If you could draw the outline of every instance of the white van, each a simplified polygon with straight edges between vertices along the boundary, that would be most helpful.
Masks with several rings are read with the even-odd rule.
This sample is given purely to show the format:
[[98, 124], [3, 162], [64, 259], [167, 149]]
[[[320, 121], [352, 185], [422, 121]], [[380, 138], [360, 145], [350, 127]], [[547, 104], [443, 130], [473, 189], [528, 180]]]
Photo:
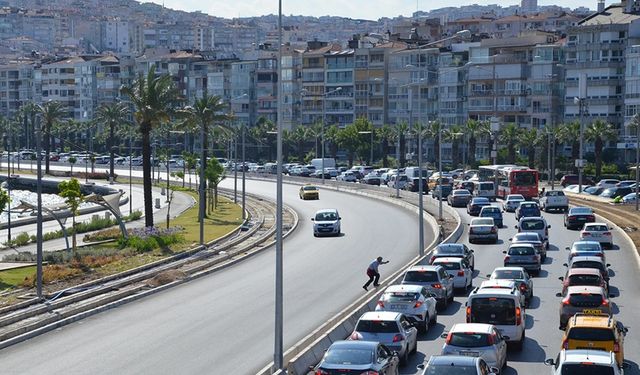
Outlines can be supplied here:
[[492, 201], [496, 201], [495, 187], [494, 183], [486, 181], [479, 182], [475, 180], [474, 185], [473, 195], [477, 197], [486, 197]]
[[521, 350], [525, 339], [525, 309], [521, 302], [521, 297], [519, 292], [514, 289], [478, 289], [471, 292], [466, 303], [466, 323], [478, 323], [493, 324], [497, 328], [507, 341], [515, 344], [517, 350]]

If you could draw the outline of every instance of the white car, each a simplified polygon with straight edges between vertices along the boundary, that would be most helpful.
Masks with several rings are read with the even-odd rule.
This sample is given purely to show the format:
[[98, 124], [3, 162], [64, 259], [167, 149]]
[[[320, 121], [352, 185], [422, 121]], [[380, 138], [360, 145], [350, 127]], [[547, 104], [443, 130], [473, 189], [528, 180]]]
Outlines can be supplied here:
[[397, 352], [402, 365], [408, 363], [409, 354], [416, 352], [417, 346], [417, 330], [402, 313], [395, 312], [375, 311], [370, 311], [364, 313], [359, 319], [352, 334], [348, 337], [352, 340], [373, 341], [377, 341], [386, 346], [389, 350]]
[[551, 375], [577, 374], [596, 374], [619, 375], [623, 375], [623, 370], [619, 369], [616, 362], [615, 353], [599, 350], [594, 350], [577, 349], [573, 350], [562, 350], [558, 355], [556, 359], [549, 359], [545, 360], [545, 364], [553, 367]]
[[622, 199], [623, 203], [626, 204], [635, 204], [636, 200], [636, 194], [635, 192], [625, 195]]
[[387, 184], [388, 187], [392, 188], [396, 188], [396, 180], [399, 187], [399, 189], [404, 189], [406, 185], [408, 182], [408, 178], [407, 176], [402, 174], [398, 178], [398, 175], [392, 175], [389, 180]]
[[615, 187], [620, 181], [616, 179], [603, 179], [599, 181], [595, 186], [605, 188]]
[[547, 191], [540, 197], [539, 202], [541, 210], [547, 212], [554, 209], [564, 211], [568, 211], [569, 205], [569, 201], [567, 196], [565, 196], [564, 192], [560, 191], [552, 190]]
[[599, 223], [586, 223], [580, 233], [580, 239], [584, 241], [595, 241], [600, 243], [604, 247], [613, 247], [613, 240], [611, 230], [606, 223]]
[[507, 344], [504, 338], [498, 329], [493, 324], [473, 323], [459, 323], [454, 325], [448, 333], [444, 333], [440, 336], [446, 340], [441, 352], [442, 355], [453, 355], [477, 357], [484, 359], [488, 366], [500, 369], [506, 368], [507, 364]]
[[542, 217], [522, 217], [514, 228], [518, 229], [518, 233], [526, 232], [530, 232], [537, 233], [540, 237], [546, 249], [549, 249], [549, 230], [551, 226], [547, 224], [546, 220]]
[[356, 182], [357, 180], [357, 178], [355, 174], [351, 171], [345, 171], [336, 177], [336, 180], [340, 181], [349, 182]]
[[520, 194], [509, 194], [506, 198], [503, 203], [503, 210], [507, 212], [515, 212], [515, 211], [518, 207], [520, 203], [525, 201], [525, 197]]
[[341, 217], [336, 209], [324, 209], [316, 212], [314, 217], [310, 219], [314, 222], [313, 227], [313, 233], [315, 237], [323, 235], [332, 235], [339, 236], [341, 232]]
[[481, 241], [485, 241], [490, 242], [495, 244], [498, 243], [498, 229], [495, 223], [493, 218], [487, 217], [482, 218], [473, 218], [469, 224], [469, 230], [468, 237], [469, 243], [473, 243]]
[[434, 260], [432, 264], [442, 266], [453, 279], [453, 287], [456, 289], [466, 290], [472, 287], [473, 277], [473, 272], [470, 268], [470, 266], [464, 258], [450, 257], [442, 257]]
[[493, 324], [497, 328], [507, 341], [514, 344], [518, 350], [522, 350], [525, 337], [526, 313], [524, 308], [521, 304], [521, 294], [514, 290], [496, 289], [475, 289], [469, 296], [465, 305], [466, 319], [466, 323], [478, 323]]
[[387, 287], [379, 299], [376, 306], [375, 311], [391, 311], [403, 313], [408, 320], [421, 332], [427, 332], [430, 326], [436, 325], [437, 319], [437, 302], [433, 293], [429, 293], [425, 287], [417, 285], [404, 284], [406, 285], [394, 285]]
[[521, 305], [526, 307], [526, 296], [520, 292], [518, 284], [515, 280], [505, 279], [490, 279], [482, 282], [478, 288], [479, 289], [499, 289], [514, 290], [520, 293], [521, 299]]

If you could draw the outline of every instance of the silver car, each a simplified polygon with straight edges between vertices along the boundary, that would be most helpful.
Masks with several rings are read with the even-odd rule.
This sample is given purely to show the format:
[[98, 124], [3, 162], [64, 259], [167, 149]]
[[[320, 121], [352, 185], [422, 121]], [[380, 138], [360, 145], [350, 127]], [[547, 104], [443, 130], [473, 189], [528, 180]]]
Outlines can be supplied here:
[[429, 292], [434, 294], [439, 304], [444, 307], [454, 300], [453, 279], [442, 266], [428, 265], [430, 266], [411, 266], [405, 273], [401, 284], [405, 285], [406, 284], [424, 286]]
[[438, 258], [431, 264], [442, 266], [453, 279], [453, 288], [466, 290], [472, 287], [473, 279], [473, 272], [466, 260], [462, 258], [448, 257], [441, 257], [443, 258]]
[[534, 246], [531, 244], [514, 244], [510, 246], [508, 250], [504, 251], [504, 267], [514, 266], [518, 266], [522, 267], [526, 270], [535, 274], [539, 274], [541, 269], [541, 257]]
[[367, 312], [360, 317], [353, 332], [350, 337], [351, 340], [376, 341], [384, 345], [393, 352], [397, 352], [402, 364], [406, 364], [410, 353], [415, 353], [417, 350], [417, 330], [407, 319], [402, 313], [381, 311], [374, 311], [372, 312]]
[[339, 236], [341, 232], [341, 217], [336, 209], [324, 209], [316, 212], [314, 216], [311, 220], [314, 221], [313, 229], [313, 233], [315, 237], [323, 235], [334, 235]]
[[503, 210], [506, 212], [513, 212], [517, 209], [520, 204], [520, 203], [525, 201], [525, 198], [520, 194], [509, 194], [506, 198], [503, 203]]
[[433, 293], [429, 293], [425, 287], [417, 285], [393, 285], [386, 288], [377, 303], [375, 311], [391, 311], [403, 313], [408, 320], [414, 324], [418, 330], [424, 333], [428, 331], [429, 327], [436, 324], [437, 320], [437, 313], [436, 306], [437, 302]]
[[507, 368], [507, 345], [505, 339], [494, 325], [479, 323], [459, 323], [454, 325], [448, 333], [443, 333], [441, 337], [446, 339], [441, 352], [442, 355], [457, 355], [482, 358], [489, 366], [501, 369]]
[[494, 222], [494, 219], [485, 217], [486, 218], [476, 218], [472, 219], [469, 225], [469, 229], [468, 238], [470, 243], [481, 241], [494, 243], [498, 243], [498, 229]]
[[[490, 375], [499, 373], [499, 369], [493, 367], [489, 367], [487, 363], [481, 358], [477, 357], [460, 356], [440, 355], [438, 356], [431, 356], [427, 364], [422, 373], [422, 375], [448, 375], [453, 374], [476, 375]], [[419, 370], [423, 368], [423, 365], [418, 365]]]

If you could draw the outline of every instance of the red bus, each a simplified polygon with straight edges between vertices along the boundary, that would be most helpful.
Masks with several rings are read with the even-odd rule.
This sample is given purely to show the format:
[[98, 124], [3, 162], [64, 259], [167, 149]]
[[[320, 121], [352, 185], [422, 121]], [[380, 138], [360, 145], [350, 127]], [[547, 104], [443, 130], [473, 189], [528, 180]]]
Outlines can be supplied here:
[[488, 166], [480, 166], [479, 171], [479, 179], [482, 181], [495, 181], [496, 172], [497, 170], [498, 187], [497, 196], [503, 198], [510, 194], [521, 194], [527, 199], [538, 198], [538, 189], [539, 175], [538, 171], [524, 166], [510, 165], [490, 165]]

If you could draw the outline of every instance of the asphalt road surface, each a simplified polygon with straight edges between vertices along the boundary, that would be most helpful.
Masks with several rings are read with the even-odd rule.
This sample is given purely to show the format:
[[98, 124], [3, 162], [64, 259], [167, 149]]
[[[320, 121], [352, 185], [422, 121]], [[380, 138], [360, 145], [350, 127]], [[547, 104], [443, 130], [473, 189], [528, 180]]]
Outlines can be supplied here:
[[[0, 351], [0, 372], [4, 374], [236, 374], [252, 374], [272, 360], [274, 315], [274, 252], [272, 248], [230, 268], [147, 298], [94, 316]], [[322, 190], [319, 201], [300, 201], [297, 194], [298, 186], [284, 184], [284, 201], [300, 214], [300, 226], [284, 243], [285, 291], [285, 346], [289, 347], [364, 293], [361, 287], [366, 278], [364, 272], [369, 262], [379, 255], [392, 262], [380, 267], [383, 278], [398, 269], [417, 254], [417, 216], [405, 210], [380, 202], [348, 194]], [[319, 208], [338, 208], [342, 217], [342, 236], [333, 238], [313, 238], [310, 218]], [[267, 182], [247, 181], [247, 191], [270, 197], [275, 197], [275, 184]], [[233, 187], [233, 179], [228, 179], [223, 185]], [[434, 238], [430, 228], [425, 238]]]
[[[507, 375], [551, 373], [551, 369], [542, 363], [547, 358], [556, 358], [561, 346], [562, 332], [559, 328], [559, 315], [558, 311], [560, 299], [554, 295], [561, 291], [559, 277], [564, 275], [568, 252], [564, 249], [579, 238], [579, 231], [566, 230], [563, 225], [563, 213], [542, 213], [551, 226], [550, 233], [550, 248], [547, 259], [539, 276], [534, 278], [534, 298], [530, 306], [526, 311], [526, 339], [522, 353], [510, 348], [508, 354], [508, 369], [503, 373]], [[633, 317], [640, 311], [639, 264], [631, 243], [627, 242], [618, 230], [614, 230], [614, 248], [606, 251], [607, 262], [610, 263], [611, 291], [619, 296], [612, 299], [615, 317], [629, 328], [625, 341], [625, 357], [631, 366], [625, 370], [625, 375], [640, 374], [638, 367], [640, 360], [640, 323], [637, 327]], [[464, 307], [467, 295], [458, 295], [450, 306], [438, 315], [438, 324], [428, 332], [419, 336], [418, 352], [413, 357], [410, 363], [401, 370], [401, 374], [417, 374], [416, 366], [427, 361], [431, 355], [439, 355], [445, 340], [439, 337], [456, 323], [465, 322]], [[514, 213], [505, 213], [505, 227], [499, 230], [499, 245], [469, 244], [466, 233], [460, 240], [475, 250], [476, 267], [474, 285], [479, 285], [494, 268], [502, 266], [503, 252], [510, 244], [509, 240], [516, 232], [515, 226], [516, 222]], [[458, 209], [464, 223], [468, 223], [471, 219], [464, 208]]]

